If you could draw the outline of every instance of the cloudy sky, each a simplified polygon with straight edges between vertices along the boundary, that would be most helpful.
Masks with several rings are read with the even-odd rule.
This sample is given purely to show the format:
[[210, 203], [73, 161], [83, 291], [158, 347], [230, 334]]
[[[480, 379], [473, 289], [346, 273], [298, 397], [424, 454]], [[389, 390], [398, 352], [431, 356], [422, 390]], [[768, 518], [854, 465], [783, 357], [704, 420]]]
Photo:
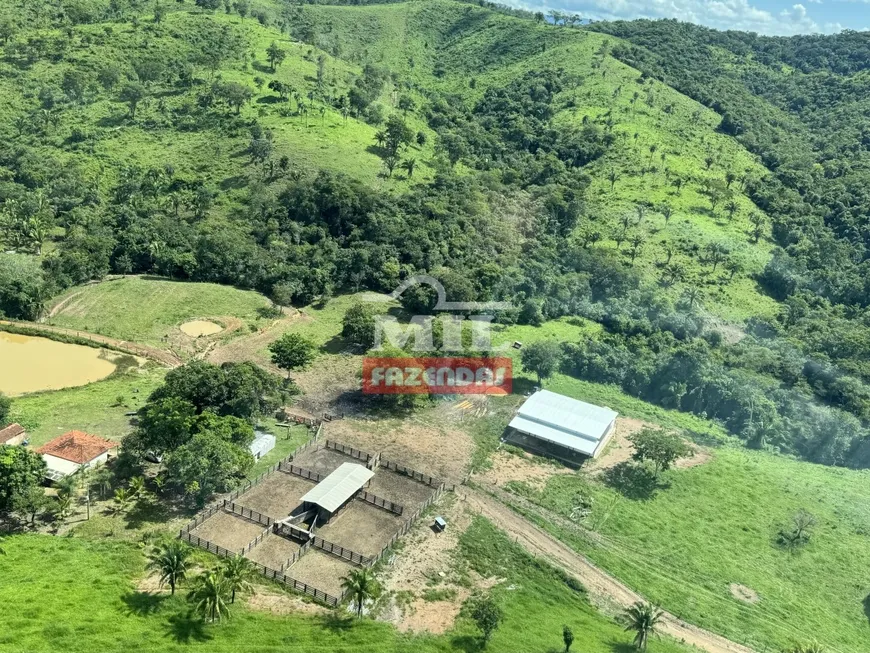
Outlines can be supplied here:
[[559, 10], [576, 12], [587, 18], [608, 20], [642, 18], [675, 18], [720, 29], [740, 29], [771, 35], [790, 35], [800, 33], [832, 33], [845, 29], [865, 30], [870, 26], [870, 0], [772, 0], [500, 0], [505, 4], [531, 10]]

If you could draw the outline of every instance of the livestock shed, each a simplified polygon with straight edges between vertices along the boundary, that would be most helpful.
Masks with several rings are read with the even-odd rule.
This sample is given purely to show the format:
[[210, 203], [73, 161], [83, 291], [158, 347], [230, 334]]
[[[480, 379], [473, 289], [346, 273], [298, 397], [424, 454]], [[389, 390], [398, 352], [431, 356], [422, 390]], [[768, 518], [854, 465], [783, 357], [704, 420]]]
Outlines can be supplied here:
[[325, 523], [354, 497], [374, 476], [374, 472], [361, 465], [353, 463], [343, 463], [301, 498], [305, 510], [317, 509], [316, 522], [321, 525]]
[[41, 454], [47, 465], [46, 477], [52, 480], [56, 480], [74, 473], [83, 468], [95, 467], [106, 462], [109, 456], [109, 452], [118, 447], [118, 443], [79, 431], [71, 431], [50, 441], [35, 452]]
[[617, 413], [611, 409], [590, 404], [546, 390], [539, 390], [525, 401], [509, 425], [511, 432], [508, 439], [528, 449], [577, 465], [587, 458], [595, 458], [601, 453], [615, 430]]
[[13, 423], [0, 430], [0, 445], [6, 445], [11, 446], [23, 444], [26, 442], [27, 437], [25, 428], [16, 423]]
[[254, 456], [255, 460], [258, 460], [265, 455], [274, 449], [276, 445], [276, 440], [275, 436], [267, 432], [261, 431], [255, 431], [255, 438], [249, 447], [250, 453]]

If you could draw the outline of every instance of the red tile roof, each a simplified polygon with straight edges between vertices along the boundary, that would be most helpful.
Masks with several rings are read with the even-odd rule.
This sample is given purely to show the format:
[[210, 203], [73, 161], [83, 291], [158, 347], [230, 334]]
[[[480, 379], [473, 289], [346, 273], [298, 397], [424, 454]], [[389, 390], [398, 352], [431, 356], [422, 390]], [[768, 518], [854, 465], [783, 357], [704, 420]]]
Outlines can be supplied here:
[[37, 450], [37, 453], [50, 455], [80, 464], [86, 464], [108, 451], [117, 447], [118, 443], [79, 431], [71, 431], [49, 442]]
[[13, 423], [0, 430], [0, 444], [3, 444], [16, 437], [26, 432], [25, 429], [19, 424]]

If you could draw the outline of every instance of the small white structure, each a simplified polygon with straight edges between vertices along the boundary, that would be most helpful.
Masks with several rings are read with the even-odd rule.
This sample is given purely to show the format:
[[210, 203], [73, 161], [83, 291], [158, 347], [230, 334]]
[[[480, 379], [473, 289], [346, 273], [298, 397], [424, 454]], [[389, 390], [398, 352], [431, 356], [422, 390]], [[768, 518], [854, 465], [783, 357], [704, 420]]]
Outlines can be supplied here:
[[545, 453], [574, 462], [579, 459], [578, 454], [584, 457], [598, 457], [615, 430], [615, 423], [618, 413], [610, 409], [590, 404], [546, 390], [539, 390], [525, 401], [508, 427], [521, 436], [520, 443], [534, 448], [535, 440], [545, 444]]
[[83, 468], [93, 467], [105, 463], [108, 459], [110, 451], [117, 448], [118, 443], [79, 431], [71, 431], [58, 437], [36, 450], [43, 458], [47, 466], [46, 476], [54, 481], [74, 473]]
[[250, 453], [254, 456], [255, 460], [259, 460], [264, 455], [265, 455], [274, 449], [276, 445], [276, 440], [275, 436], [267, 432], [261, 431], [255, 431], [255, 439], [251, 444], [249, 448]]
[[316, 506], [318, 510], [318, 523], [327, 523], [328, 519], [355, 496], [370, 480], [374, 476], [374, 472], [361, 465], [353, 463], [343, 463], [334, 471], [321, 481], [311, 490], [303, 496], [301, 500], [306, 510]]

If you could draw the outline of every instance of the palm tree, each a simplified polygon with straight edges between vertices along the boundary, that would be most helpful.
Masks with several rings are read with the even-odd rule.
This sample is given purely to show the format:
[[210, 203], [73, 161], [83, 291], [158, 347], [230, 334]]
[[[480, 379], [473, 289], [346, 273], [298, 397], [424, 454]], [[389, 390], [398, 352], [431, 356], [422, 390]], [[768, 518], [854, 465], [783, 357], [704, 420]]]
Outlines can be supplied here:
[[223, 574], [231, 594], [231, 604], [235, 601], [236, 592], [246, 591], [251, 587], [250, 580], [254, 573], [254, 569], [250, 560], [241, 556], [237, 556], [228, 558], [224, 561]]
[[739, 206], [736, 201], [732, 200], [727, 203], [725, 207], [727, 212], [729, 216], [729, 220], [733, 220], [734, 215], [739, 208]]
[[407, 173], [409, 180], [412, 176], [416, 165], [416, 160], [412, 158], [404, 160], [400, 165]]
[[120, 513], [124, 512], [129, 508], [132, 498], [129, 491], [125, 488], [120, 488], [115, 491], [113, 500], [115, 505], [114, 508], [115, 512]]
[[144, 477], [141, 476], [131, 477], [128, 483], [129, 493], [130, 497], [134, 499], [141, 499], [147, 492]]
[[228, 583], [221, 570], [213, 570], [205, 572], [196, 578], [196, 582], [190, 596], [195, 602], [194, 610], [201, 615], [204, 620], [208, 618], [212, 623], [224, 617], [229, 617], [229, 609], [226, 599], [229, 592]]
[[369, 569], [362, 568], [352, 570], [342, 580], [342, 587], [351, 597], [356, 604], [358, 617], [362, 617], [362, 612], [363, 606], [366, 600], [376, 598], [380, 592], [380, 588], [373, 574]]
[[160, 573], [159, 581], [161, 586], [167, 582], [170, 586], [173, 596], [177, 585], [185, 579], [187, 570], [187, 560], [190, 554], [190, 546], [179, 540], [172, 540], [154, 548], [148, 556], [149, 562], [146, 569]]
[[614, 188], [615, 184], [618, 179], [619, 181], [620, 175], [614, 170], [616, 169], [611, 169], [608, 174], [606, 178], [610, 181], [611, 187], [611, 192]]
[[663, 216], [665, 220], [665, 224], [667, 225], [673, 213], [673, 208], [668, 204], [663, 204], [660, 209], [660, 211]]
[[100, 499], [105, 498], [106, 493], [111, 490], [113, 476], [110, 468], [104, 465], [98, 468], [94, 473], [92, 477], [92, 483], [96, 486], [100, 493]]
[[633, 643], [638, 650], [645, 651], [647, 647], [648, 640], [651, 635], [657, 634], [656, 629], [663, 615], [661, 610], [649, 603], [638, 602], [626, 610], [625, 615], [627, 622], [626, 631], [635, 631], [636, 633]]

